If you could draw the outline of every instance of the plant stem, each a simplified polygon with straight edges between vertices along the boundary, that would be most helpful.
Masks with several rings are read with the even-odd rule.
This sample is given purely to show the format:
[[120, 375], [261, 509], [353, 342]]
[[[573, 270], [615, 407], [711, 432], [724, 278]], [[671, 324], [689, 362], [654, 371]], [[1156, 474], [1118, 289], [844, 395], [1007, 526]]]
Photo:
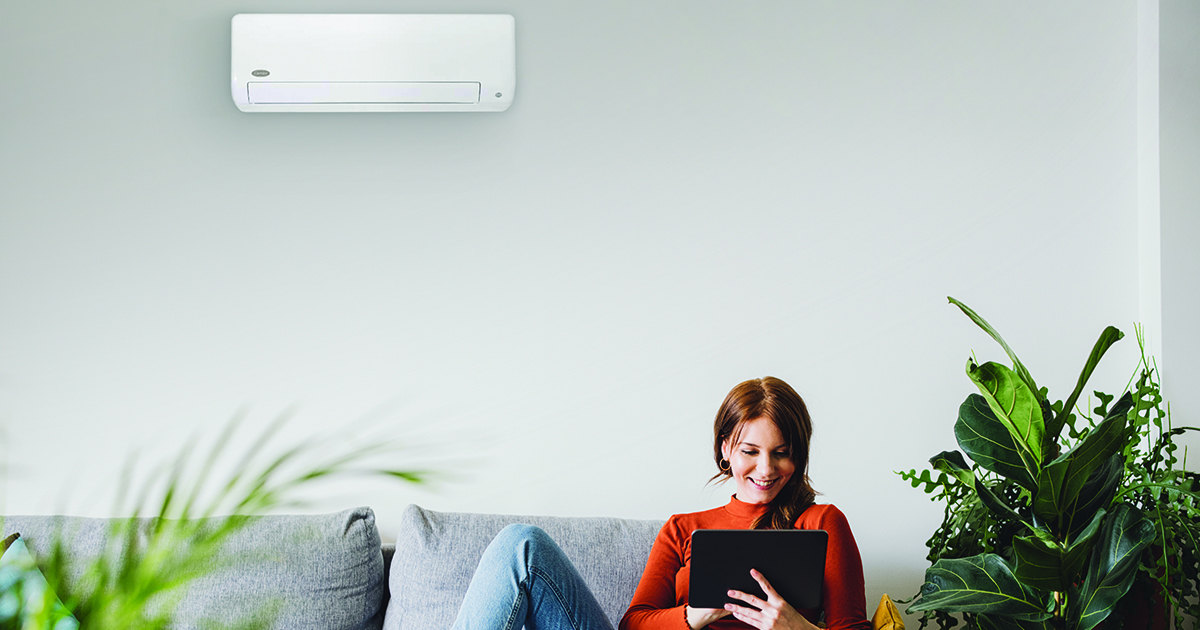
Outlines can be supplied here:
[[1116, 504], [1118, 499], [1133, 491], [1144, 489], [1151, 489], [1153, 488], [1169, 490], [1190, 496], [1194, 499], [1200, 501], [1200, 494], [1186, 490], [1175, 484], [1150, 482], [1146, 482], [1129, 486], [1124, 488], [1115, 495], [1112, 503]]

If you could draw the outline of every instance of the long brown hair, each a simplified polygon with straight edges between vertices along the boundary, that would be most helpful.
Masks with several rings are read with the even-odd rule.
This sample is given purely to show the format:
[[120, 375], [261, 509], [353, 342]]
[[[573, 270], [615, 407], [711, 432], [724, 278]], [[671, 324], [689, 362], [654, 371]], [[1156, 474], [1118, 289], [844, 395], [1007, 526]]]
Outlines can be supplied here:
[[783, 380], [771, 376], [743, 382], [733, 388], [722, 403], [714, 423], [714, 459], [719, 471], [710, 481], [724, 481], [732, 477], [722, 453], [722, 445], [727, 440], [734, 444], [745, 422], [761, 418], [768, 418], [774, 423], [782, 435], [797, 470], [771, 502], [767, 511], [754, 522], [753, 529], [791, 529], [799, 515], [815, 501], [816, 492], [811, 486], [808, 474], [808, 460], [812, 429], [811, 420], [803, 399]]

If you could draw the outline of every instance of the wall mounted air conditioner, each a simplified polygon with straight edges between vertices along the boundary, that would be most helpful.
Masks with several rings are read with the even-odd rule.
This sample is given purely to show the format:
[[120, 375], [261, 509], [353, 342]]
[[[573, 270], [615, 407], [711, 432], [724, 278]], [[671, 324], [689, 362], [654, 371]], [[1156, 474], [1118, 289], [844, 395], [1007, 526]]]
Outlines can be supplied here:
[[247, 112], [385, 112], [504, 111], [511, 105], [515, 88], [515, 24], [512, 15], [359, 14], [237, 14], [232, 19], [232, 98], [240, 110]]

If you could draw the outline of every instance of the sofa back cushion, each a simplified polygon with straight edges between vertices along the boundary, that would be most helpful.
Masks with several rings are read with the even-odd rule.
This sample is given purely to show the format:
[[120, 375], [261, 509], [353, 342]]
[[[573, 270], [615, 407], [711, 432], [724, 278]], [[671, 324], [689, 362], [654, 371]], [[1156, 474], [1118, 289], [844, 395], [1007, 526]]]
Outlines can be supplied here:
[[[380, 540], [371, 509], [359, 508], [331, 514], [266, 516], [257, 518], [226, 540], [219, 557], [223, 567], [190, 583], [176, 611], [174, 630], [200, 629], [206, 620], [241, 624], [271, 609], [275, 616], [271, 628], [294, 630], [377, 630], [382, 627], [382, 602], [386, 586]], [[60, 536], [69, 548], [72, 563], [67, 586], [73, 589], [83, 585], [82, 569], [102, 552], [114, 521], [107, 519], [70, 517], [10, 516], [3, 520], [3, 533], [20, 532], [35, 558], [48, 556], [54, 536]], [[139, 523], [142, 540], [152, 522], [147, 518]]]
[[471, 578], [486, 547], [500, 530], [511, 523], [525, 523], [541, 527], [555, 540], [575, 566], [615, 627], [628, 606], [645, 565], [651, 547], [663, 521], [602, 518], [527, 516], [437, 512], [411, 505], [403, 512], [389, 575], [390, 598], [383, 630], [449, 630], [453, 624]]

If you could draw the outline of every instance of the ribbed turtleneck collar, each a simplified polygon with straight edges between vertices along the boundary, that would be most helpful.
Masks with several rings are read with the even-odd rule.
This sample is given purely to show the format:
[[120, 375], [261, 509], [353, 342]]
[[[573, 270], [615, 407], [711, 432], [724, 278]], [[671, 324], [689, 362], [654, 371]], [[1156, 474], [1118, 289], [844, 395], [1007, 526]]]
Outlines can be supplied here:
[[731, 495], [731, 501], [725, 506], [727, 511], [731, 514], [738, 517], [745, 518], [754, 519], [766, 513], [770, 504], [752, 504], [743, 502], [737, 499], [735, 495]]

